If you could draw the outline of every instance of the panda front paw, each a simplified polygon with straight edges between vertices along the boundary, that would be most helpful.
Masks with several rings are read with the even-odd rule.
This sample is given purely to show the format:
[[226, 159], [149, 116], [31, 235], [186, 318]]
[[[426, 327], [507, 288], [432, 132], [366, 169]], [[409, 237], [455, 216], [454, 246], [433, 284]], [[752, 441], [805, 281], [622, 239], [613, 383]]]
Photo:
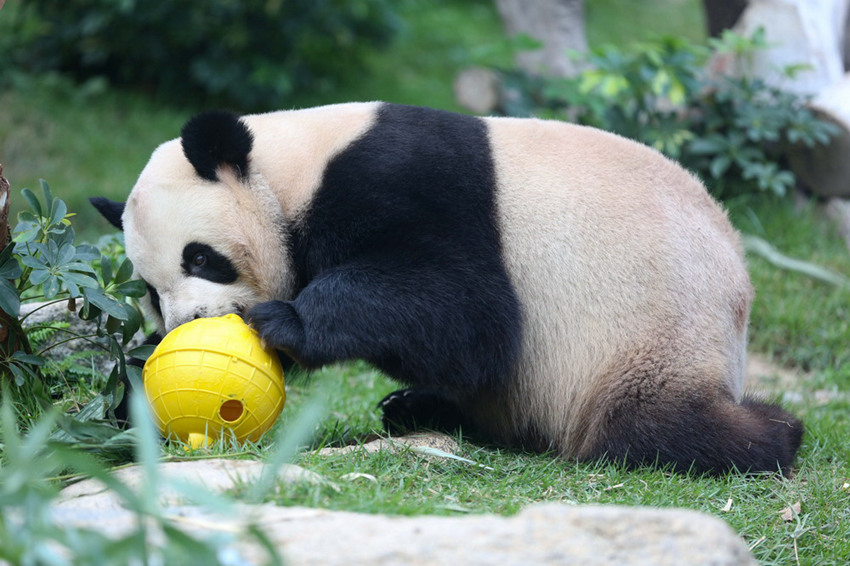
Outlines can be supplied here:
[[277, 301], [271, 301], [257, 304], [246, 313], [245, 320], [255, 329], [266, 346], [280, 350], [301, 365], [301, 354], [304, 348], [305, 340], [305, 334], [302, 322], [291, 302]]

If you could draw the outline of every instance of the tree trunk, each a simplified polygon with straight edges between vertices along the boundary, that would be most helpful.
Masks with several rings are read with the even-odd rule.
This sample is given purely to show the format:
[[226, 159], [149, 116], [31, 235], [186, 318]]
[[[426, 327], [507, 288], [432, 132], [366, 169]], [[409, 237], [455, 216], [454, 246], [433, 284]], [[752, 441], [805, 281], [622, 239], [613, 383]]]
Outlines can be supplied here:
[[[842, 79], [844, 73], [841, 51], [843, 41], [844, 23], [848, 10], [848, 0], [821, 0], [814, 2], [807, 0], [751, 0], [733, 28], [737, 33], [748, 37], [760, 29], [764, 30], [767, 47], [753, 52], [750, 56], [730, 60], [715, 66], [725, 72], [737, 76], [752, 76], [761, 78], [771, 85], [802, 95], [814, 95]], [[788, 67], [797, 69], [790, 76], [784, 71]]]
[[850, 10], [848, 8], [843, 27], [843, 37], [842, 54], [844, 70], [846, 71], [850, 71]]
[[584, 0], [496, 0], [496, 5], [509, 36], [525, 34], [541, 42], [543, 46], [538, 50], [524, 52], [517, 55], [517, 63], [520, 68], [530, 74], [544, 74], [563, 77], [575, 75], [581, 67], [569, 55], [570, 51], [586, 52], [588, 48], [585, 30]]
[[[10, 184], [3, 175], [3, 167], [0, 163], [0, 250], [4, 249], [9, 242], [10, 236], [8, 220], [10, 205]], [[9, 315], [0, 308], [0, 349], [4, 352], [8, 353], [12, 351], [9, 344], [10, 334]], [[2, 6], [2, 0], [0, 0], [0, 6]]]
[[706, 18], [706, 25], [710, 36], [715, 37], [719, 37], [724, 30], [733, 27], [748, 4], [748, 0], [703, 0], [703, 7]]

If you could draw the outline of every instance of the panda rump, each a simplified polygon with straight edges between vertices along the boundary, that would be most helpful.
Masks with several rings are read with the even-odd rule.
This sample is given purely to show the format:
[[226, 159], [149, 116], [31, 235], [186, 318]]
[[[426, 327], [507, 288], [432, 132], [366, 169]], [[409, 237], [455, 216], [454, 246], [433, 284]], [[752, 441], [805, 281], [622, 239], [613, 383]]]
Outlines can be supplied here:
[[[396, 432], [416, 427], [461, 428], [486, 441], [584, 460], [605, 458], [631, 465], [658, 464], [682, 471], [720, 473], [730, 470], [788, 472], [801, 441], [802, 424], [781, 408], [746, 397], [742, 390], [751, 289], [737, 232], [697, 179], [660, 153], [625, 138], [586, 127], [537, 119], [479, 118], [430, 109], [381, 103], [357, 103], [239, 117], [225, 112], [204, 113], [187, 122], [180, 137], [157, 148], [122, 210], [128, 255], [158, 301], [152, 314], [163, 333], [192, 318], [242, 311], [269, 344], [308, 369], [347, 359], [364, 359], [408, 387], [381, 402], [387, 426]], [[94, 202], [114, 219], [120, 203]]]

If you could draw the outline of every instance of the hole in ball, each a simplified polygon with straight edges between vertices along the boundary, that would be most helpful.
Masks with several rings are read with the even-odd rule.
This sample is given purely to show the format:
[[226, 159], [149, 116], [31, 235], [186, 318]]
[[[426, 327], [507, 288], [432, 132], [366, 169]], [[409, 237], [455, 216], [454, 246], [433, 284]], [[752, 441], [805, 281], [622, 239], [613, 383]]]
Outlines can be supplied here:
[[226, 422], [234, 422], [242, 416], [243, 412], [243, 405], [241, 401], [236, 399], [230, 399], [222, 404], [219, 410], [220, 417]]

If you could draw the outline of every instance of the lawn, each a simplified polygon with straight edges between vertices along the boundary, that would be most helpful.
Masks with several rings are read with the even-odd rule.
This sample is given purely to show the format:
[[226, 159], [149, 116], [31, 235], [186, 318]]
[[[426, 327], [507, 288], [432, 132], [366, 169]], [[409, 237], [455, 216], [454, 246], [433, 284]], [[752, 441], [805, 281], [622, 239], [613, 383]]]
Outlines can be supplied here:
[[[487, 467], [479, 467], [452, 460], [429, 460], [411, 452], [322, 456], [304, 450], [295, 462], [328, 478], [335, 485], [284, 486], [270, 499], [280, 505], [303, 505], [377, 513], [414, 514], [513, 513], [531, 503], [543, 501], [689, 507], [726, 520], [745, 540], [763, 564], [845, 564], [850, 562], [850, 317], [850, 289], [835, 287], [779, 268], [752, 254], [748, 261], [757, 294], [751, 321], [751, 349], [797, 377], [759, 380], [759, 389], [802, 417], [808, 429], [793, 478], [729, 476], [714, 479], [671, 474], [650, 469], [627, 472], [613, 465], [580, 464], [477, 445], [460, 438], [460, 455]], [[0, 92], [0, 157], [16, 197], [21, 187], [37, 188], [38, 178], [45, 178], [75, 213], [76, 230], [92, 241], [110, 228], [90, 211], [85, 199], [93, 194], [123, 199], [155, 145], [178, 135], [181, 124], [196, 108], [164, 108], [136, 94], [97, 90], [81, 92], [60, 81], [45, 79], [21, 81], [15, 89]], [[488, 1], [407, 2], [406, 27], [396, 47], [371, 56], [368, 76], [320, 101], [305, 94], [299, 105], [349, 100], [381, 99], [453, 109], [450, 79], [458, 69], [471, 64], [508, 65], [510, 52], [501, 36], [498, 17]], [[362, 362], [324, 368], [311, 376], [287, 375], [288, 403], [277, 428], [285, 431], [307, 399], [320, 394], [325, 410], [310, 439], [311, 447], [336, 446], [359, 440], [381, 429], [376, 404], [395, 385]], [[783, 252], [850, 276], [850, 255], [833, 226], [825, 221], [817, 201], [745, 197], [727, 203], [732, 220], [742, 232], [764, 238]], [[592, 43], [641, 41], [651, 33], [674, 32], [699, 41], [701, 20], [697, 1], [643, 1], [639, 9], [626, 0], [587, 0], [588, 36]], [[216, 449], [233, 457], [263, 457], [274, 449], [270, 440], [248, 450]], [[181, 447], [165, 447], [165, 457], [187, 458]], [[351, 472], [373, 475], [375, 481], [346, 481]], [[783, 512], [797, 503], [800, 511], [783, 518]]]

